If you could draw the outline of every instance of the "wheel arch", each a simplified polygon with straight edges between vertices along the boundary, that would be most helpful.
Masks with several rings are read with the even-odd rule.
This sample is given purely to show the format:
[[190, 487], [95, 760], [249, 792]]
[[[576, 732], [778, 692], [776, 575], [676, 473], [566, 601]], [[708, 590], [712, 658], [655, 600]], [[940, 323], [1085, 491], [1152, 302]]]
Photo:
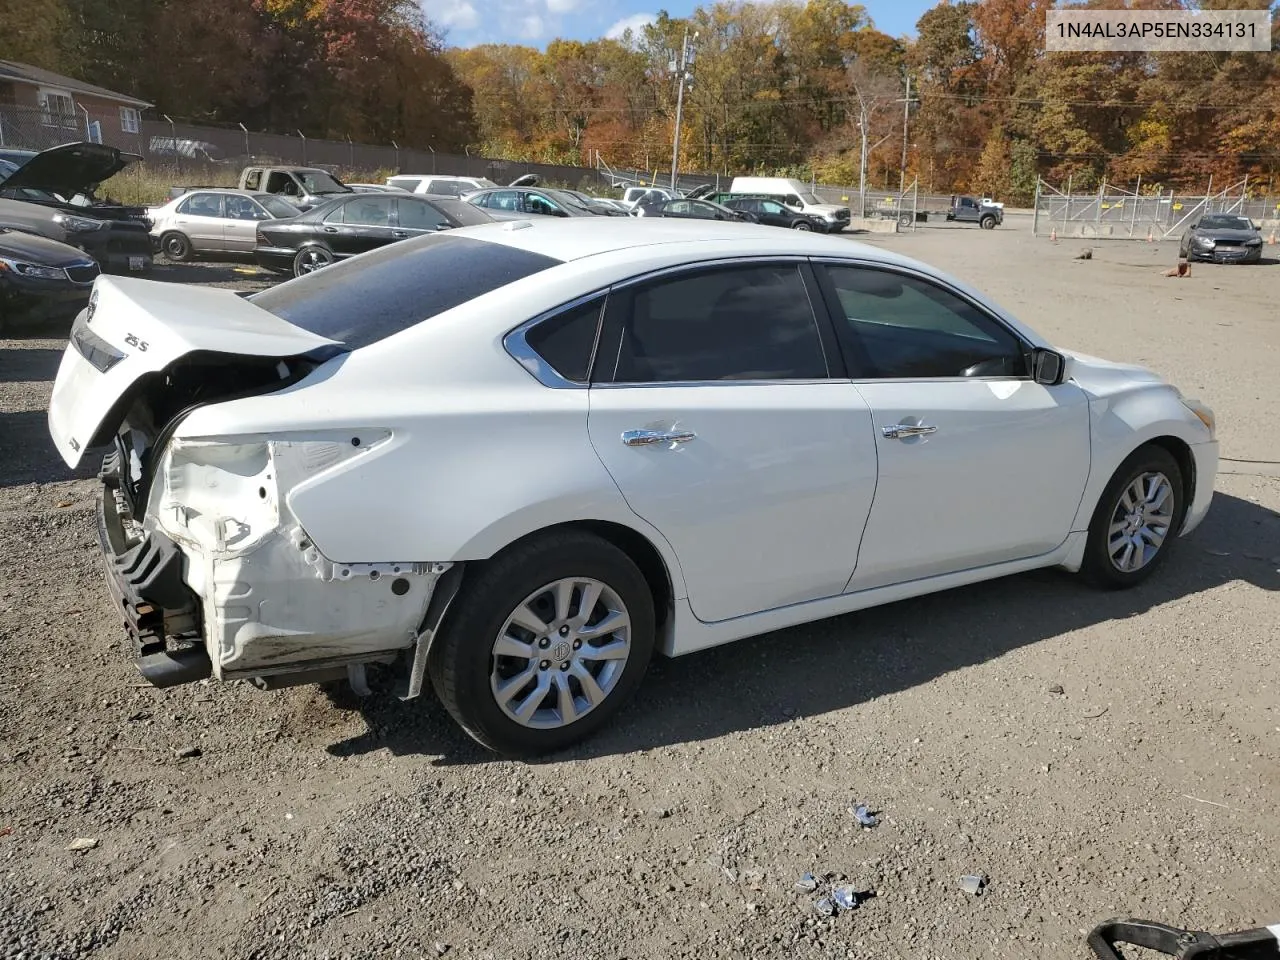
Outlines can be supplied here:
[[[675, 601], [684, 594], [678, 570], [673, 572], [672, 564], [650, 537], [634, 528], [618, 522], [593, 519], [583, 519], [559, 523], [531, 531], [506, 544], [486, 559], [491, 560], [511, 550], [542, 538], [569, 531], [581, 531], [590, 533], [609, 543], [624, 553], [637, 565], [645, 579], [654, 601], [655, 620], [660, 631], [672, 623]], [[467, 567], [475, 567], [488, 561], [468, 561]]]
[[1180, 506], [1182, 513], [1181, 524], [1185, 524], [1191, 505], [1195, 502], [1196, 484], [1196, 467], [1195, 458], [1190, 446], [1186, 441], [1173, 435], [1163, 434], [1147, 441], [1136, 449], [1141, 449], [1142, 446], [1154, 446], [1164, 449], [1173, 457], [1179, 468], [1183, 485], [1183, 502]]

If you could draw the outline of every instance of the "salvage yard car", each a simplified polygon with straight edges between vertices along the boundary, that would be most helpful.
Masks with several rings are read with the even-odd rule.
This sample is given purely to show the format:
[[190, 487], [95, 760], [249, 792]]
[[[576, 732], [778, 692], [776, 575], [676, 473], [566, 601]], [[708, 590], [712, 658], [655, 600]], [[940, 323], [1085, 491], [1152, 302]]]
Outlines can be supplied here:
[[224, 253], [250, 254], [255, 249], [258, 225], [264, 221], [297, 217], [300, 212], [297, 207], [272, 194], [226, 189], [211, 189], [190, 192], [159, 207], [149, 209], [148, 214], [152, 224], [151, 233], [155, 248], [175, 262], [185, 262], [200, 254], [206, 255]]
[[1259, 231], [1250, 218], [1233, 214], [1206, 214], [1193, 224], [1183, 237], [1180, 244], [1180, 256], [1192, 261], [1205, 261], [1221, 263], [1258, 263], [1261, 259], [1263, 241]]
[[489, 224], [401, 242], [251, 296], [105, 276], [76, 324], [56, 378], [48, 419], [56, 449], [72, 468], [104, 446], [100, 532], [117, 613], [127, 625], [141, 674], [156, 685], [245, 677], [267, 687], [350, 676], [359, 686], [367, 664], [396, 664], [406, 699], [430, 683], [463, 730], [493, 750], [519, 756], [560, 749], [601, 727], [636, 689], [654, 652], [675, 656], [801, 623], [1035, 568], [1065, 567], [1110, 588], [1140, 584], [1209, 510], [1219, 455], [1213, 413], [1147, 370], [1059, 350], [970, 286], [895, 253], [816, 234], [739, 223], [583, 217]]
[[96, 188], [138, 158], [106, 145], [89, 143], [70, 143], [38, 153], [0, 180], [0, 227], [40, 234], [53, 240], [79, 248], [93, 257], [105, 272], [146, 273], [152, 267], [152, 248], [149, 234], [150, 224], [144, 208], [94, 200]]
[[278, 273], [290, 273], [299, 277], [355, 255], [410, 238], [454, 228], [491, 222], [494, 218], [486, 212], [455, 198], [418, 196], [401, 191], [397, 195], [359, 194], [331, 201], [295, 218], [258, 223], [254, 255], [259, 266]]
[[87, 304], [94, 281], [100, 273], [98, 264], [79, 249], [38, 235], [0, 228], [0, 336], [16, 323], [55, 320], [70, 320]]

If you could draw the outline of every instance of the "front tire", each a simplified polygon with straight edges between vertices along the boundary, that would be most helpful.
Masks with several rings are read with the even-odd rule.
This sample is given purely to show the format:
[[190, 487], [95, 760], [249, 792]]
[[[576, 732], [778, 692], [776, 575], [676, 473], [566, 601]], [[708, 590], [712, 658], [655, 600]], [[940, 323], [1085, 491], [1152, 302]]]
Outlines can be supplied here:
[[995, 217], [987, 216], [980, 219], [980, 228], [986, 230], [991, 230], [995, 228], [996, 224]]
[[548, 535], [514, 547], [469, 571], [430, 653], [428, 668], [432, 684], [446, 709], [470, 736], [489, 749], [508, 756], [527, 757], [558, 751], [592, 734], [612, 718], [639, 685], [653, 651], [656, 628], [652, 594], [641, 571], [624, 552], [590, 533], [572, 531]]
[[191, 261], [195, 255], [189, 238], [181, 232], [173, 231], [164, 234], [161, 239], [160, 245], [163, 252], [168, 259], [174, 262], [183, 263]]
[[1154, 445], [1147, 445], [1138, 449], [1122, 463], [1102, 493], [1090, 524], [1082, 571], [1094, 583], [1109, 590], [1132, 587], [1149, 577], [1164, 560], [1181, 527], [1187, 506], [1185, 498], [1186, 484], [1177, 461], [1166, 449]]
[[793, 225], [793, 229], [802, 232], [809, 232], [813, 230], [813, 228], [811, 224], [805, 221], [796, 221]]

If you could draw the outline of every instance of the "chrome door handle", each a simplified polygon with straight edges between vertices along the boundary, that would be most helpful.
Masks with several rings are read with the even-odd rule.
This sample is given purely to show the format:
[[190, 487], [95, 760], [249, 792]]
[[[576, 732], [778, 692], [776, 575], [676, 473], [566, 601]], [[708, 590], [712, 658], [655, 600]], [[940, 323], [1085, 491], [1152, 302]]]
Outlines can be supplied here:
[[932, 434], [938, 430], [936, 426], [921, 424], [917, 425], [905, 424], [897, 424], [881, 427], [883, 436], [887, 439], [901, 439]]
[[623, 433], [621, 439], [625, 446], [641, 446], [666, 443], [675, 444], [687, 442], [696, 438], [696, 434], [690, 431], [667, 431], [631, 430]]

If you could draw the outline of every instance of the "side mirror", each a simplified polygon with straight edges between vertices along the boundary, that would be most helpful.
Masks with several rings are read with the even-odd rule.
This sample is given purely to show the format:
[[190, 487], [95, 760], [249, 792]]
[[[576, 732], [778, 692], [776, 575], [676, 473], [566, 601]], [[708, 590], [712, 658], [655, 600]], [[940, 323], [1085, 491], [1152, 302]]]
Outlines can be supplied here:
[[1037, 348], [1032, 355], [1033, 378], [1036, 383], [1044, 385], [1058, 385], [1064, 381], [1067, 367], [1065, 356], [1057, 352], [1042, 348]]

